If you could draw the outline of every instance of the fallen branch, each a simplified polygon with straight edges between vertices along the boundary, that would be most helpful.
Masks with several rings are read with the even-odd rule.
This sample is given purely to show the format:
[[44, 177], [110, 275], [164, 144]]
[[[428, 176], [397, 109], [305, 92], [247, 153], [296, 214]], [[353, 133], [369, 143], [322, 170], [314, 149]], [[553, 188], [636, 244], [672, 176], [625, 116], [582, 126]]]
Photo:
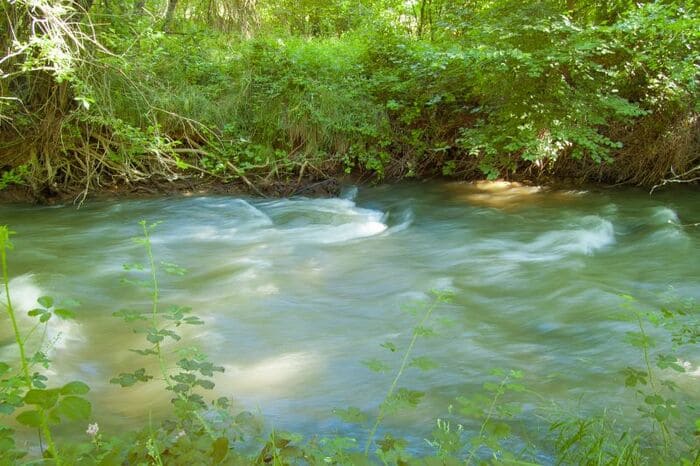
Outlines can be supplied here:
[[690, 174], [700, 170], [700, 165], [698, 165], [683, 173], [679, 174], [675, 174], [673, 168], [671, 168], [672, 177], [664, 180], [660, 183], [652, 187], [650, 191], [650, 196], [658, 188], [662, 187], [668, 184], [681, 183], [690, 183], [700, 181], [700, 176], [696, 176], [692, 178], [685, 178]]

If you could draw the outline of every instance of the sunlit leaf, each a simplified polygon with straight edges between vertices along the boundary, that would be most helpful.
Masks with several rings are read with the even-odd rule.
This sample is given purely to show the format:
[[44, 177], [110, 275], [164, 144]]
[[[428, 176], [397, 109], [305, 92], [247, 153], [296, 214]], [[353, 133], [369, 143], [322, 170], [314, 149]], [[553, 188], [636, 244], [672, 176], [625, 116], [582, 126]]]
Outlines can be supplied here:
[[58, 410], [60, 414], [72, 420], [84, 420], [89, 418], [91, 413], [91, 404], [86, 399], [76, 396], [70, 395], [64, 397], [59, 401]]
[[54, 389], [50, 390], [42, 389], [31, 389], [26, 393], [24, 398], [24, 402], [28, 404], [41, 406], [44, 408], [49, 409], [55, 405], [59, 397], [59, 391]]
[[43, 307], [47, 309], [53, 306], [53, 298], [49, 296], [42, 296], [37, 299], [38, 303]]
[[74, 319], [76, 315], [74, 311], [67, 309], [62, 308], [58, 308], [53, 311], [55, 315], [63, 319]]
[[39, 411], [33, 410], [28, 410], [30, 411], [25, 411], [19, 414], [16, 419], [20, 424], [30, 427], [39, 427], [41, 424], [41, 416]]
[[211, 456], [213, 464], [218, 464], [222, 462], [226, 457], [228, 453], [229, 449], [229, 443], [228, 439], [224, 437], [220, 437], [215, 440], [212, 444], [212, 451]]
[[90, 390], [89, 386], [83, 382], [79, 381], [73, 381], [64, 385], [60, 390], [61, 395], [82, 395], [87, 394]]

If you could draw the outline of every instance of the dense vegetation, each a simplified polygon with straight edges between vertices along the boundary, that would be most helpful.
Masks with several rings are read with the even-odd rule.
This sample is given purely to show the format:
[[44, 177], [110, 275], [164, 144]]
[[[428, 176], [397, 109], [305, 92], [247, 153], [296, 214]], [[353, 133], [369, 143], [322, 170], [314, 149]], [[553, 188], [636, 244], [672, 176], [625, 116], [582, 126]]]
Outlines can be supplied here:
[[19, 0], [2, 2], [0, 32], [0, 187], [26, 183], [37, 196], [91, 191], [116, 185], [184, 179], [245, 183], [252, 190], [263, 191], [280, 182], [292, 186], [349, 173], [377, 180], [427, 176], [553, 178], [643, 184], [697, 179], [699, 167], [698, 64], [700, 57], [700, 15], [695, 1], [497, 0], [297, 0]]

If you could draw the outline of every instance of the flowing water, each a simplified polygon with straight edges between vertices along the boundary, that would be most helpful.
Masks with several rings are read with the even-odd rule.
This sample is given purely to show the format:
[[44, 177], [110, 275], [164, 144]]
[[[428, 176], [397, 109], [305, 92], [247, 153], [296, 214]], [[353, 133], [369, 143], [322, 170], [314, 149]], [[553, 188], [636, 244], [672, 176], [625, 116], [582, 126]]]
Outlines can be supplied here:
[[[620, 372], [626, 365], [640, 365], [640, 355], [624, 341], [633, 324], [621, 319], [623, 294], [636, 295], [640, 308], [653, 307], [675, 296], [700, 299], [700, 227], [688, 225], [700, 221], [700, 191], [685, 188], [654, 194], [636, 190], [547, 191], [498, 185], [427, 183], [346, 189], [342, 198], [268, 200], [214, 196], [169, 198], [89, 203], [78, 210], [72, 205], [48, 207], [0, 205], [0, 222], [17, 231], [10, 263], [12, 297], [23, 314], [43, 295], [80, 300], [76, 322], [52, 322], [46, 337], [52, 343], [50, 372], [55, 382], [80, 378], [93, 386], [94, 417], [104, 430], [130, 428], [167, 411], [169, 397], [154, 383], [123, 389], [107, 382], [120, 372], [153, 365], [127, 349], [144, 347], [143, 337], [111, 314], [121, 308], [149, 309], [149, 293], [121, 282], [126, 275], [123, 263], [144, 262], [143, 249], [129, 238], [139, 235], [139, 219], [162, 222], [152, 235], [156, 260], [176, 263], [188, 269], [186, 276], [161, 276], [162, 303], [191, 306], [207, 325], [179, 329], [184, 341], [165, 349], [197, 346], [227, 371], [216, 379], [215, 395], [232, 397], [237, 408], [260, 412], [276, 427], [308, 433], [348, 433], [362, 437], [364, 430], [344, 423], [334, 416], [333, 408], [353, 406], [374, 413], [387, 390], [417, 319], [405, 310], [407, 303], [428, 303], [433, 288], [454, 292], [454, 302], [437, 307], [432, 325], [438, 336], [418, 339], [414, 355], [431, 357], [439, 366], [431, 372], [410, 368], [399, 385], [427, 393], [419, 408], [387, 418], [386, 426], [420, 442], [456, 396], [477, 393], [493, 368], [523, 370], [525, 384], [546, 399], [585, 410], [628, 403]], [[698, 373], [677, 374], [679, 388], [690, 398], [700, 399]], [[526, 410], [517, 431], [526, 439], [543, 435], [536, 416]], [[12, 357], [11, 332], [4, 316], [0, 328], [0, 357]], [[387, 373], [373, 373], [362, 362], [375, 357], [395, 368]], [[692, 369], [700, 364], [700, 353], [684, 354]], [[391, 341], [400, 349], [394, 354], [379, 345]]]

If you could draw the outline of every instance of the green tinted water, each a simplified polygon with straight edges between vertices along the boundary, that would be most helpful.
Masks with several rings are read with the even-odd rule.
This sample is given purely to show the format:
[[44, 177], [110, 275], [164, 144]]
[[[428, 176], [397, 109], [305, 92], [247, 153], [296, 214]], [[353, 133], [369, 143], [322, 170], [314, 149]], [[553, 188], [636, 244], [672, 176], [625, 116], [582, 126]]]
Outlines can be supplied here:
[[[420, 440], [456, 396], [477, 392], [493, 367], [523, 370], [526, 384], [547, 399], [588, 409], [628, 404], [620, 372], [626, 365], [638, 365], [641, 357], [623, 341], [632, 324], [619, 320], [622, 293], [636, 295], [643, 306], [654, 306], [675, 294], [700, 299], [700, 227], [683, 225], [700, 222], [700, 191], [688, 189], [662, 192], [652, 197], [638, 190], [598, 190], [575, 192], [540, 192], [436, 183], [350, 189], [339, 199], [256, 200], [225, 197], [186, 197], [89, 203], [78, 211], [73, 205], [53, 207], [0, 206], [0, 221], [17, 232], [11, 266], [13, 299], [21, 311], [29, 310], [40, 295], [81, 300], [77, 323], [52, 322], [50, 333], [53, 381], [81, 379], [93, 386], [94, 417], [106, 430], [132, 427], [167, 410], [169, 396], [153, 383], [123, 390], [107, 381], [120, 372], [150, 365], [128, 349], [144, 347], [142, 338], [110, 314], [123, 307], [148, 309], [148, 293], [122, 283], [124, 263], [144, 261], [142, 250], [129, 239], [139, 234], [138, 220], [163, 221], [152, 237], [156, 259], [176, 263], [190, 270], [184, 277], [162, 277], [162, 302], [191, 306], [207, 325], [182, 329], [183, 342], [165, 349], [196, 345], [227, 370], [217, 381], [215, 396], [231, 396], [239, 409], [260, 410], [276, 427], [307, 432], [362, 432], [343, 423], [332, 415], [333, 408], [352, 406], [371, 411], [378, 406], [394, 375], [371, 373], [361, 361], [376, 357], [397, 368], [400, 357], [379, 346], [388, 340], [404, 347], [416, 320], [401, 309], [407, 302], [428, 301], [431, 288], [454, 291], [454, 303], [440, 307], [435, 316], [452, 322], [434, 325], [440, 335], [418, 341], [415, 355], [432, 357], [440, 367], [429, 372], [410, 369], [400, 385], [427, 392], [419, 409], [388, 418], [386, 425]], [[525, 410], [519, 431], [525, 438], [544, 435], [535, 415]], [[679, 374], [676, 381], [689, 398], [700, 398], [697, 374]], [[11, 357], [10, 330], [3, 319], [0, 334], [4, 357]], [[700, 353], [684, 355], [693, 368], [700, 364]]]

